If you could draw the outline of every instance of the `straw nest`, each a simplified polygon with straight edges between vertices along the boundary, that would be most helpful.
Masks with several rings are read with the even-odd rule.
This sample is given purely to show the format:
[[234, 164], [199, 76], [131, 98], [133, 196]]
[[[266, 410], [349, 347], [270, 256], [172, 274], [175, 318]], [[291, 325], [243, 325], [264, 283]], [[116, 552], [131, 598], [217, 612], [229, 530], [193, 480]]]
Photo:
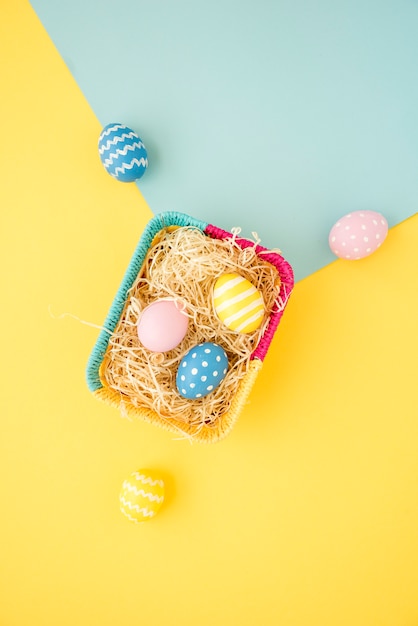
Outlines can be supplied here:
[[[228, 409], [241, 379], [245, 376], [251, 355], [264, 331], [273, 308], [278, 306], [280, 279], [277, 269], [257, 254], [254, 247], [242, 249], [234, 236], [224, 240], [212, 239], [197, 229], [189, 227], [160, 230], [146, 256], [143, 265], [128, 295], [122, 315], [110, 341], [100, 372], [103, 384], [117, 391], [121, 398], [121, 407], [129, 403], [134, 407], [149, 407], [165, 420], [175, 423], [192, 425], [196, 428], [214, 425]], [[217, 317], [212, 304], [213, 285], [218, 277], [227, 272], [235, 272], [248, 279], [262, 294], [265, 306], [265, 315], [261, 327], [252, 333], [244, 334], [229, 330]], [[198, 343], [207, 341], [217, 343], [225, 349], [229, 362], [228, 374], [218, 388], [205, 397], [194, 400], [186, 400], [176, 390], [176, 374], [180, 361], [187, 351]], [[158, 299], [169, 297], [176, 299], [186, 304], [189, 321], [188, 331], [182, 342], [174, 349], [165, 353], [153, 353], [142, 347], [137, 334], [137, 324], [140, 314], [147, 305]]]

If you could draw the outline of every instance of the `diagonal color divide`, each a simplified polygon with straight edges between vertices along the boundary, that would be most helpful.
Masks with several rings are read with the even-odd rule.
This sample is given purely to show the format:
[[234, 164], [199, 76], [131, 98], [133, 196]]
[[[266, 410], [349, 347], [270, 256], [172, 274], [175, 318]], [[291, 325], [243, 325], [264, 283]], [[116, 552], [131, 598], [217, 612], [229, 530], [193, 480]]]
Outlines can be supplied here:
[[[3, 96], [0, 101], [4, 150], [0, 151], [3, 291], [0, 415], [1, 536], [0, 625], [114, 626], [119, 624], [281, 626], [407, 626], [418, 624], [418, 551], [416, 375], [418, 294], [416, 290], [418, 215], [393, 228], [381, 251], [358, 264], [338, 261], [298, 283], [248, 406], [228, 439], [216, 446], [191, 446], [139, 421], [124, 420], [89, 396], [84, 384], [84, 365], [98, 330], [47, 314], [72, 311], [85, 320], [101, 322], [150, 212], [136, 188], [114, 182], [101, 167], [94, 142], [101, 126], [25, 0], [16, 0], [3, 9], [0, 21], [0, 58]], [[144, 528], [130, 524], [119, 512], [118, 496], [124, 478], [137, 467], [165, 468], [166, 500], [160, 516]]]
[[256, 230], [267, 247], [279, 247], [294, 267], [297, 280], [333, 261], [327, 242], [328, 231], [339, 217], [351, 211], [365, 209], [381, 211], [392, 226], [418, 211], [418, 132], [415, 112], [418, 108], [418, 84], [415, 79], [418, 62], [418, 3], [407, 0], [357, 0], [339, 3], [323, 0], [317, 3], [283, 1], [254, 3], [216, 0], [210, 3], [163, 0], [157, 3], [134, 0], [96, 2], [33, 0], [32, 4], [102, 124], [118, 121], [133, 127], [144, 141], [150, 156], [150, 169], [138, 185], [153, 212], [177, 210], [226, 228], [241, 226], [246, 237]]

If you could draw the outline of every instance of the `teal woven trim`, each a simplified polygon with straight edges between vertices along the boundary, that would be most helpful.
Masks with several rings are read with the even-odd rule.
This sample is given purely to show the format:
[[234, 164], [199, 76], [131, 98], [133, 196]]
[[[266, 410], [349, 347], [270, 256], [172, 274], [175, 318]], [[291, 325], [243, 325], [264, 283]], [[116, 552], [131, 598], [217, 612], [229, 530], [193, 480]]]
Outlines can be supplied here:
[[135, 250], [124, 277], [117, 292], [103, 325], [104, 330], [100, 332], [87, 364], [86, 373], [87, 384], [90, 391], [95, 391], [103, 387], [99, 375], [99, 370], [108, 346], [110, 336], [114, 331], [120, 318], [126, 302], [128, 292], [135, 280], [143, 264], [146, 255], [156, 234], [167, 226], [187, 226], [197, 228], [203, 232], [209, 224], [182, 213], [171, 211], [158, 214], [148, 223]]

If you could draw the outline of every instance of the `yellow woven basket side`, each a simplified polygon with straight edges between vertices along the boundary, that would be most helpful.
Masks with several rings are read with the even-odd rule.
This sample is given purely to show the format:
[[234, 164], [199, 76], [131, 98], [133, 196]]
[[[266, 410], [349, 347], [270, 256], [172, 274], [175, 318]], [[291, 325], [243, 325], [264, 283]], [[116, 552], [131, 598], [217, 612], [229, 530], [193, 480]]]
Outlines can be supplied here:
[[124, 403], [119, 393], [112, 389], [104, 387], [94, 391], [94, 397], [124, 412], [128, 417], [139, 418], [149, 423], [159, 426], [180, 437], [190, 438], [194, 441], [201, 443], [213, 443], [222, 439], [229, 433], [235, 424], [247, 400], [263, 362], [257, 359], [250, 361], [247, 373], [240, 383], [237, 391], [229, 409], [218, 421], [216, 425], [198, 428], [172, 419], [164, 419], [150, 409], [143, 407], [137, 408], [128, 403]]
[[[242, 411], [244, 406], [247, 401], [259, 372], [262, 368], [263, 362], [258, 359], [253, 359], [250, 363], [247, 373], [240, 383], [237, 391], [229, 409], [222, 417], [218, 427], [216, 430], [216, 437], [214, 438], [212, 433], [209, 434], [211, 435], [207, 440], [205, 437], [204, 442], [212, 442], [217, 441], [228, 435], [231, 430], [237, 421]], [[208, 429], [205, 431], [210, 431], [214, 429]], [[201, 434], [205, 436], [206, 432]]]

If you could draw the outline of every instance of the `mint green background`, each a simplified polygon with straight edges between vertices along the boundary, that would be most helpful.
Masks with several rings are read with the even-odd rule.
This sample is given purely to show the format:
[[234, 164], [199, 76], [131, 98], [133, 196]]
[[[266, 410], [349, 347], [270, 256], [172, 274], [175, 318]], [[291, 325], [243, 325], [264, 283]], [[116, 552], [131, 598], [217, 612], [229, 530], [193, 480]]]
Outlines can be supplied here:
[[418, 2], [414, 0], [293, 0], [261, 1], [112, 0], [32, 0], [32, 4], [101, 123], [122, 122], [137, 130], [149, 151], [150, 168], [138, 184], [153, 212], [177, 210], [228, 229], [240, 225], [246, 237], [256, 230], [265, 246], [281, 248], [300, 279], [334, 260], [327, 241], [330, 228], [340, 216], [352, 210], [367, 209], [381, 211], [393, 225], [418, 211], [418, 84]]

